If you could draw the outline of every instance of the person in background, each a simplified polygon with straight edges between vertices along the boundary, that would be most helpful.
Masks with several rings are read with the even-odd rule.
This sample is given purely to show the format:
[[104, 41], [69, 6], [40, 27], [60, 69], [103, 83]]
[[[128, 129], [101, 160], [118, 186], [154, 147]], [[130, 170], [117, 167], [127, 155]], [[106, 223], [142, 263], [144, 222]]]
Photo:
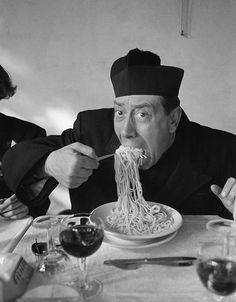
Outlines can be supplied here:
[[[11, 219], [18, 219], [22, 218], [31, 213], [31, 209], [20, 200], [9, 188], [5, 182], [3, 178], [2, 169], [2, 159], [6, 151], [11, 148], [13, 144], [26, 140], [32, 139], [38, 137], [42, 137], [46, 136], [46, 131], [42, 128], [32, 123], [10, 116], [0, 113], [0, 216]], [[6, 70], [0, 65], [0, 100], [11, 98], [15, 93], [17, 88], [12, 82], [10, 76]], [[22, 153], [19, 158], [20, 161], [24, 155], [26, 154]]]
[[99, 161], [99, 157], [110, 153], [114, 153], [120, 145], [143, 149], [147, 157], [139, 168], [140, 178], [144, 198], [148, 201], [158, 202], [171, 206], [182, 214], [215, 214], [225, 217], [232, 218], [236, 194], [236, 136], [230, 133], [200, 125], [189, 120], [181, 106], [178, 95], [184, 72], [181, 68], [162, 65], [159, 56], [154, 53], [137, 49], [131, 49], [128, 54], [118, 59], [112, 64], [110, 75], [115, 94], [114, 107], [83, 111], [78, 114], [72, 129], [67, 129], [60, 135], [51, 136], [17, 144], [4, 155], [3, 168], [5, 179], [9, 186], [26, 205], [43, 205], [46, 198], [59, 183], [70, 189], [71, 212], [90, 212], [99, 205], [117, 200], [117, 195], [114, 168], [114, 157]]

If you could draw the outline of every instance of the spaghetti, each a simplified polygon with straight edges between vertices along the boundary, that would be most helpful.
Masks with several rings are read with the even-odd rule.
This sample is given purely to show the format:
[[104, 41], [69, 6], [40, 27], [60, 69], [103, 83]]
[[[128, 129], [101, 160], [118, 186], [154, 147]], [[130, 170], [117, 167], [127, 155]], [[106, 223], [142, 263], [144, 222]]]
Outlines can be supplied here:
[[146, 157], [143, 153], [142, 149], [133, 148], [121, 146], [116, 150], [115, 157], [115, 176], [117, 187], [118, 200], [115, 206], [111, 211], [111, 215], [107, 217], [107, 221], [110, 226], [111, 227], [122, 233], [133, 235], [148, 235], [157, 233], [167, 229], [173, 224], [173, 219], [169, 213], [163, 209], [158, 204], [152, 205], [148, 204], [143, 198], [142, 187], [139, 178], [139, 173], [138, 168], [142, 163], [143, 158]]

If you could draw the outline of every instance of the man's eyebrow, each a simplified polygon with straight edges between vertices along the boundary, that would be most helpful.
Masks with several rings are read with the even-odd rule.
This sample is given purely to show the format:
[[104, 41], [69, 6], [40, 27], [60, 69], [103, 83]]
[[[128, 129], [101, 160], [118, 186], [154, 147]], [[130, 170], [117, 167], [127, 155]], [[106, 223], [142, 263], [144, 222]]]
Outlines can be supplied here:
[[116, 100], [114, 100], [114, 105], [121, 106], [119, 107], [124, 106], [124, 103], [122, 102], [120, 102]]
[[121, 106], [122, 104], [115, 100], [114, 101], [114, 105], [116, 105]]
[[[142, 108], [146, 107], [150, 108], [154, 108], [154, 105], [150, 103], [140, 103], [142, 104], [138, 104], [133, 107], [136, 108]], [[121, 107], [125, 105], [121, 102], [118, 102], [116, 99], [114, 102], [114, 105], [121, 106]]]
[[143, 104], [139, 104], [135, 105], [135, 108], [145, 108], [143, 107], [153, 108], [154, 107], [153, 104], [149, 103], [141, 103]]

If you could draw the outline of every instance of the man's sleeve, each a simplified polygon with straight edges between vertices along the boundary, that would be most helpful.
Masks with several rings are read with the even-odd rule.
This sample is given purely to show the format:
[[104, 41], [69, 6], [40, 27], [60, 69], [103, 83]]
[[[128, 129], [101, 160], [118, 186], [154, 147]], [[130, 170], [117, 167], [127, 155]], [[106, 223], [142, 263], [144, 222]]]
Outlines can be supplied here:
[[7, 151], [3, 157], [2, 170], [4, 179], [9, 187], [17, 196], [21, 201], [27, 205], [36, 205], [43, 204], [46, 202], [49, 195], [59, 183], [52, 177], [48, 178], [41, 173], [46, 158], [51, 152], [71, 143], [75, 142], [72, 128], [68, 129], [58, 136], [50, 136], [43, 138], [39, 138], [29, 141], [20, 142]]
[[40, 137], [45, 137], [46, 135], [46, 130], [41, 127], [31, 122], [30, 122], [13, 117], [9, 116], [7, 116], [8, 131], [11, 138], [13, 140], [17, 143], [21, 141], [35, 138]]
[[17, 143], [22, 141], [39, 137], [45, 137], [46, 135], [46, 130], [41, 127], [31, 122], [30, 122], [14, 117], [1, 114], [1, 120], [2, 126], [6, 129], [7, 133], [8, 140], [11, 140]]

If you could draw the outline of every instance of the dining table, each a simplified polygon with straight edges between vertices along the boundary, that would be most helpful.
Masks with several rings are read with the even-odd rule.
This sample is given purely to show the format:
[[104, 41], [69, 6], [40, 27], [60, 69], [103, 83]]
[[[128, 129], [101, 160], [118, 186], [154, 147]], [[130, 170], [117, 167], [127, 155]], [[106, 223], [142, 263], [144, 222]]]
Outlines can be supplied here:
[[[71, 284], [70, 280], [80, 278], [81, 274], [79, 267], [78, 260], [74, 257], [69, 256], [68, 260], [63, 260], [53, 272], [48, 273], [42, 273], [35, 271], [23, 295], [16, 300], [17, 302], [44, 301], [80, 301], [113, 302], [130, 302], [135, 301], [150, 302], [155, 301], [170, 302], [175, 301], [188, 302], [203, 301], [206, 290], [200, 281], [196, 271], [196, 267], [195, 263], [189, 266], [169, 266], [152, 264], [146, 265], [142, 265], [136, 269], [124, 270], [113, 266], [105, 265], [104, 261], [109, 259], [142, 258], [173, 256], [190, 256], [196, 257], [199, 249], [200, 243], [213, 240], [217, 235], [207, 230], [206, 225], [208, 221], [219, 218], [219, 216], [213, 215], [183, 215], [182, 225], [171, 239], [166, 241], [148, 246], [124, 248], [126, 247], [113, 246], [111, 242], [104, 240], [100, 248], [92, 255], [88, 257], [88, 279], [93, 278], [102, 282], [103, 287], [101, 292], [97, 295], [88, 299], [83, 298], [75, 286]], [[36, 236], [36, 232], [42, 232], [42, 230], [37, 230], [31, 225], [24, 234], [15, 247], [11, 252], [21, 255], [32, 267], [35, 267], [36, 257], [32, 252], [31, 247], [35, 240]]]

